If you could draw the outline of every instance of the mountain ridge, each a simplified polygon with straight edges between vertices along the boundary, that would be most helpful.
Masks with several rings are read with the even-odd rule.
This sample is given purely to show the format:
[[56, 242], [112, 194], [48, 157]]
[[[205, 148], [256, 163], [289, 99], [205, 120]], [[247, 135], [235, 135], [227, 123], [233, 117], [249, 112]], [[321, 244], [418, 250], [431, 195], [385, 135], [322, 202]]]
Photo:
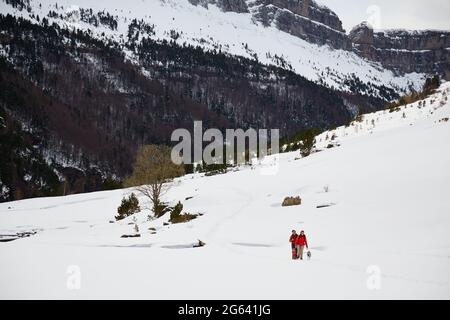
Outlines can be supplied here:
[[[284, 136], [305, 128], [327, 128], [342, 125], [360, 113], [382, 109], [385, 103], [421, 87], [427, 73], [398, 74], [351, 51], [335, 49], [327, 43], [327, 37], [317, 40], [325, 45], [304, 40], [315, 35], [313, 29], [304, 39], [279, 29], [279, 22], [289, 29], [292, 13], [313, 28], [320, 27], [347, 37], [336, 14], [313, 1], [300, 2], [259, 0], [234, 2], [214, 0], [151, 1], [131, 0], [126, 10], [120, 1], [54, 0], [1, 0], [0, 5], [0, 55], [2, 60], [3, 87], [12, 92], [25, 92], [26, 101], [1, 99], [1, 110], [33, 135], [35, 149], [40, 150], [40, 155], [61, 180], [65, 193], [87, 192], [102, 189], [106, 180], [125, 177], [130, 171], [135, 151], [140, 144], [168, 143], [171, 131], [180, 127], [191, 129], [193, 120], [203, 120], [206, 128], [279, 128]], [[35, 192], [26, 188], [25, 174], [21, 171], [22, 183], [9, 183], [10, 195], [2, 200], [33, 196]], [[273, 15], [267, 13], [267, 27], [253, 15], [274, 7], [278, 5]], [[8, 82], [11, 74], [21, 81]], [[60, 185], [52, 188], [52, 192], [60, 192]], [[318, 21], [299, 15], [302, 13]], [[24, 164], [32, 161], [25, 157]]]

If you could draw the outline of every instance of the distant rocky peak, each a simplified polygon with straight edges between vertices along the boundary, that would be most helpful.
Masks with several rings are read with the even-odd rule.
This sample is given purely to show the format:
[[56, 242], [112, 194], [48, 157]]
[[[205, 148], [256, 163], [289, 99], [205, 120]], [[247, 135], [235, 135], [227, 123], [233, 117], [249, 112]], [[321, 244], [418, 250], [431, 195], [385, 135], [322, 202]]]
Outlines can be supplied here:
[[258, 8], [260, 11], [268, 8], [286, 10], [295, 15], [298, 15], [324, 25], [339, 32], [344, 32], [341, 21], [335, 13], [327, 7], [319, 4], [313, 0], [252, 0], [247, 2], [249, 7]]
[[450, 46], [450, 31], [426, 30], [405, 30], [401, 29], [381, 30], [375, 30], [375, 32], [368, 22], [363, 22], [351, 29], [349, 37], [353, 44], [353, 48], [356, 53], [370, 60], [380, 62], [383, 66], [392, 70], [399, 74], [409, 73], [414, 72], [432, 74], [438, 74], [446, 79], [450, 79]]
[[208, 5], [212, 4], [217, 6], [222, 10], [225, 12], [231, 12], [244, 13], [248, 12], [248, 8], [245, 0], [188, 0], [191, 4], [196, 5], [200, 5], [208, 9]]
[[349, 37], [354, 44], [358, 44], [371, 45], [373, 44], [374, 36], [374, 32], [372, 27], [367, 21], [363, 21], [363, 22], [353, 27], [349, 34]]
[[249, 10], [252, 14], [255, 21], [260, 23], [266, 27], [271, 26], [312, 43], [323, 45], [328, 45], [334, 48], [351, 50], [351, 43], [342, 27], [342, 22], [335, 13], [328, 8], [318, 4], [312, 0], [248, 0], [247, 3]]

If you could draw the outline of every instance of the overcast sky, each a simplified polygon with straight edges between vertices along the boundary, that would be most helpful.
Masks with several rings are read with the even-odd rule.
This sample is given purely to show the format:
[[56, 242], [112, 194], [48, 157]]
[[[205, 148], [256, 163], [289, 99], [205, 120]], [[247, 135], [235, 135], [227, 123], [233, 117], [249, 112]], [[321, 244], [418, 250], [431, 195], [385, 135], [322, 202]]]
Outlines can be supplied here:
[[439, 29], [450, 30], [450, 0], [374, 0], [370, 1], [364, 0], [315, 0], [319, 3], [325, 4], [339, 16], [343, 23], [344, 28], [348, 32], [354, 26], [362, 21], [367, 20], [376, 25], [375, 28], [388, 29], [393, 28], [416, 29]]

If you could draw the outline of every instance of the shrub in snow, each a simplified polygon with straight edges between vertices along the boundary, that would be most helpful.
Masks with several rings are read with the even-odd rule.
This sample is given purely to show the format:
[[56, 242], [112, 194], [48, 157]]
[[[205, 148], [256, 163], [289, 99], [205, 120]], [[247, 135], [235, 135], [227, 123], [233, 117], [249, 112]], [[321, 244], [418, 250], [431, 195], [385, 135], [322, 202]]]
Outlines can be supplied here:
[[196, 218], [198, 216], [197, 215], [186, 213], [182, 214], [183, 206], [181, 202], [178, 202], [173, 208], [171, 211], [170, 216], [170, 220], [168, 220], [172, 223], [180, 223], [187, 222]]
[[314, 130], [308, 130], [304, 135], [303, 139], [300, 141], [299, 146], [301, 156], [304, 157], [309, 156], [314, 148], [315, 142], [316, 131]]
[[439, 88], [440, 83], [440, 79], [437, 75], [432, 78], [427, 78], [423, 87], [423, 94], [424, 92], [427, 96], [428, 95], [434, 92], [435, 89]]
[[118, 214], [115, 218], [117, 219], [115, 220], [121, 220], [138, 212], [141, 210], [139, 205], [139, 201], [133, 192], [128, 198], [124, 197], [122, 200], [121, 204], [118, 208], [117, 210]]
[[282, 205], [283, 207], [288, 206], [302, 205], [301, 204], [301, 198], [298, 196], [294, 197], [287, 197], [283, 200]]
[[170, 216], [170, 220], [175, 219], [179, 216], [180, 216], [182, 211], [183, 207], [182, 203], [179, 201], [174, 207], [171, 211]]
[[[166, 203], [162, 202], [158, 202], [157, 204], [154, 204], [153, 211], [156, 218], [158, 218], [171, 211], [171, 209]], [[151, 218], [153, 217], [149, 216], [149, 220], [151, 220]]]
[[170, 220], [170, 222], [174, 223], [174, 224], [178, 223], [182, 223], [190, 221], [196, 218], [197, 218], [197, 216], [196, 214], [184, 213]]

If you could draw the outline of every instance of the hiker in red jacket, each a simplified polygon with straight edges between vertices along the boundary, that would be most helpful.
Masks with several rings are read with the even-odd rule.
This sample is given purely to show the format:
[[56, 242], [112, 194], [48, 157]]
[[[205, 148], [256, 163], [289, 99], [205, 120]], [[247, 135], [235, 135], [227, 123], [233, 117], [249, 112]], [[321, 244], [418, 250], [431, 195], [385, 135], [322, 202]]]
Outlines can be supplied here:
[[298, 236], [296, 238], [295, 242], [297, 254], [298, 258], [303, 259], [303, 252], [305, 247], [305, 245], [308, 250], [308, 245], [306, 237], [304, 231], [302, 230]]
[[296, 247], [296, 240], [298, 236], [298, 235], [295, 230], [292, 230], [292, 233], [289, 239], [290, 244], [291, 242], [292, 255], [292, 259], [297, 259], [298, 257]]

